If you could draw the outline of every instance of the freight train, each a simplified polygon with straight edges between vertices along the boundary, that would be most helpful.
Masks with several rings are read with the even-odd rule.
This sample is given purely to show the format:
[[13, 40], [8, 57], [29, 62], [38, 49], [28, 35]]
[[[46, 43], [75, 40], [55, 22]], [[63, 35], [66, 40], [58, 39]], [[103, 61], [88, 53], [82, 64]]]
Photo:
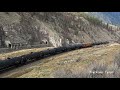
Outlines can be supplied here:
[[99, 42], [95, 43], [81, 44], [67, 45], [69, 46], [60, 47], [49, 49], [43, 51], [37, 52], [32, 52], [29, 54], [17, 57], [11, 58], [9, 58], [5, 60], [0, 60], [0, 72], [2, 72], [10, 68], [13, 68], [14, 66], [14, 68], [28, 63], [38, 60], [51, 56], [65, 52], [66, 52], [78, 49], [90, 47], [97, 45], [106, 44], [110, 43], [106, 41], [107, 42]]

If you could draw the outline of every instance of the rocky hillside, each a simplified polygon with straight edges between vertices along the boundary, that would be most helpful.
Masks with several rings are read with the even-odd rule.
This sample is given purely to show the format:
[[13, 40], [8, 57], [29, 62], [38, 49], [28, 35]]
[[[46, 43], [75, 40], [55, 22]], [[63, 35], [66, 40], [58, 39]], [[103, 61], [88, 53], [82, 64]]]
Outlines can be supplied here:
[[95, 19], [91, 17], [87, 18], [85, 14], [78, 12], [0, 12], [0, 24], [2, 28], [5, 33], [5, 41], [9, 41], [12, 43], [21, 43], [21, 44], [25, 43], [28, 45], [33, 45], [44, 44], [42, 43], [49, 45], [47, 46], [52, 46], [56, 47], [74, 43], [85, 43], [103, 41], [114, 41], [119, 40], [119, 34], [110, 30], [109, 28], [106, 28], [100, 24], [99, 20]]

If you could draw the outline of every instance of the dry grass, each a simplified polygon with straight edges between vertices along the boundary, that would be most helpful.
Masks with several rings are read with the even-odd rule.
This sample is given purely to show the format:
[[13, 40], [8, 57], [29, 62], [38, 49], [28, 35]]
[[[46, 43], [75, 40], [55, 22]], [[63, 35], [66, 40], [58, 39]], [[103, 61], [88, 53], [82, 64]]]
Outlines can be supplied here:
[[119, 55], [120, 51], [120, 45], [105, 45], [107, 46], [98, 47], [94, 47], [83, 49], [73, 51], [58, 55], [48, 58], [44, 59], [36, 64], [26, 68], [23, 69], [25, 70], [19, 70], [16, 72], [11, 73], [5, 77], [26, 78], [99, 78], [120, 77], [119, 61], [120, 59]]

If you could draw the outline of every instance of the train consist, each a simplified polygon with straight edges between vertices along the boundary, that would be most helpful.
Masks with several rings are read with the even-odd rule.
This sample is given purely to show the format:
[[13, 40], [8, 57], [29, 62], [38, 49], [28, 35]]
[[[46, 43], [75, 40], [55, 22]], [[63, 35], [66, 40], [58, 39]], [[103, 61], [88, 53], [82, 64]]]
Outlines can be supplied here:
[[2, 72], [8, 70], [9, 70], [9, 69], [14, 67], [14, 68], [28, 63], [38, 60], [48, 57], [58, 54], [65, 52], [66, 52], [78, 49], [90, 47], [97, 45], [106, 44], [110, 43], [108, 42], [98, 42], [96, 43], [82, 44], [78, 44], [70, 45], [62, 47], [60, 47], [49, 49], [43, 51], [37, 52], [32, 52], [29, 54], [17, 57], [11, 58], [9, 58], [5, 60], [0, 60], [0, 72]]

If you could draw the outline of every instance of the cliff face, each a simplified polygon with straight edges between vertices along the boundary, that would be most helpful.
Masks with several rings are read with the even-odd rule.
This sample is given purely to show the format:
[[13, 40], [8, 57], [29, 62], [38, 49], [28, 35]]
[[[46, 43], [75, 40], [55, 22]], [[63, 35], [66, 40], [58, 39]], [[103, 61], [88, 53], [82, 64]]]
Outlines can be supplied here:
[[28, 45], [32, 45], [32, 44], [36, 45], [41, 44], [48, 44], [48, 46], [52, 46], [56, 47], [65, 45], [73, 43], [85, 43], [103, 41], [115, 41], [119, 39], [119, 34], [116, 35], [116, 33], [112, 32], [105, 28], [100, 25], [93, 24], [92, 22], [78, 13], [69, 12], [71, 13], [65, 12], [7, 12], [0, 12], [0, 24], [2, 27], [6, 37], [5, 40], [7, 40], [11, 42], [12, 43], [20, 43], [22, 44], [27, 43]]

